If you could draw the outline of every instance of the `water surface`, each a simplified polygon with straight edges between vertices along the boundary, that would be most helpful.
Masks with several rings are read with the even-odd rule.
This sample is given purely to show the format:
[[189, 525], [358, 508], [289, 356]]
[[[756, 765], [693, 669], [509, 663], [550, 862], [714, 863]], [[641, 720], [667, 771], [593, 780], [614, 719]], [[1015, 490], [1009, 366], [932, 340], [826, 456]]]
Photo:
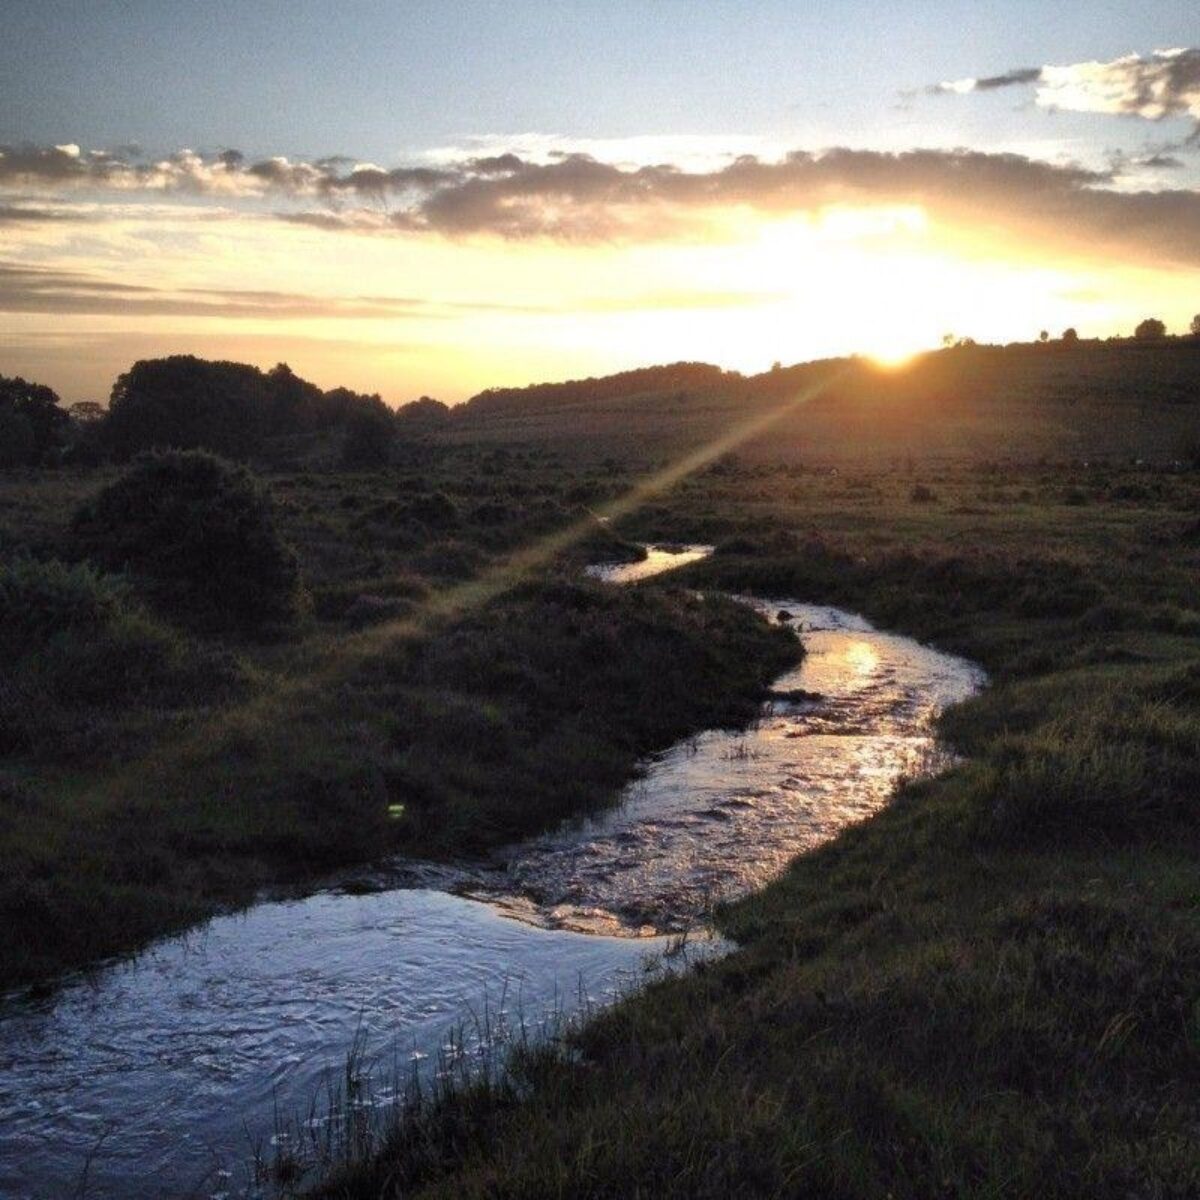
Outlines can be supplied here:
[[876, 630], [862, 618], [828, 607], [741, 597], [772, 621], [790, 626], [802, 636], [807, 652], [800, 666], [775, 681], [772, 698], [755, 727], [745, 731], [710, 731], [678, 744], [649, 763], [645, 776], [627, 788], [617, 808], [509, 850], [501, 870], [466, 890], [500, 904], [516, 916], [552, 927], [634, 936], [688, 928], [716, 901], [734, 898], [767, 884], [795, 857], [878, 810], [902, 776], [920, 774], [939, 764], [932, 720], [943, 708], [972, 694], [983, 683], [983, 672], [964, 660], [932, 650], [908, 638]]
[[595, 564], [585, 568], [585, 573], [594, 578], [617, 584], [631, 584], [699, 560], [712, 554], [713, 546], [690, 544], [651, 544], [646, 546], [646, 558], [633, 562]]
[[135, 958], [69, 985], [45, 1004], [9, 1003], [0, 1023], [0, 1196], [57, 1200], [74, 1195], [87, 1167], [88, 1197], [245, 1195], [255, 1149], [271, 1152], [277, 1121], [309, 1107], [359, 1035], [369, 1056], [383, 1054], [380, 1077], [407, 1082], [415, 1053], [433, 1065], [440, 1049], [461, 1031], [469, 1049], [478, 1044], [484, 1022], [495, 1031], [516, 1035], [523, 1019], [535, 1035], [540, 1022], [606, 1000], [637, 982], [663, 944], [544, 930], [505, 918], [486, 905], [429, 889], [398, 889], [369, 895], [321, 894], [302, 900], [259, 904], [240, 915], [219, 917], [188, 937], [167, 940]]

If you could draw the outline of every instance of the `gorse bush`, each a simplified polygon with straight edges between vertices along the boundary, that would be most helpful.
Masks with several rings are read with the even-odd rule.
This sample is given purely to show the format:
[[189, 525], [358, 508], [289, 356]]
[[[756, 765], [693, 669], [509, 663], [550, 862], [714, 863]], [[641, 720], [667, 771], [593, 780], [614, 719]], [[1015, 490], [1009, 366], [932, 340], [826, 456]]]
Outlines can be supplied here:
[[0, 656], [6, 667], [0, 682], [0, 749], [32, 749], [44, 741], [64, 752], [63, 738], [72, 734], [79, 724], [73, 710], [80, 705], [120, 706], [144, 694], [170, 677], [181, 659], [182, 647], [178, 637], [158, 623], [130, 596], [123, 582], [98, 574], [89, 566], [22, 560], [0, 567]]
[[145, 456], [77, 512], [72, 531], [81, 550], [104, 568], [127, 572], [139, 590], [165, 611], [211, 626], [246, 628], [286, 625], [298, 617], [304, 598], [296, 556], [276, 529], [274, 507], [268, 494], [247, 470], [202, 451], [175, 451]]
[[20, 558], [14, 563], [0, 566], [0, 656], [10, 663], [23, 661], [27, 657], [43, 654], [55, 639], [71, 636], [94, 637], [105, 634], [131, 615], [130, 599], [119, 581], [103, 576], [87, 564], [69, 565], [57, 561], [43, 562]]

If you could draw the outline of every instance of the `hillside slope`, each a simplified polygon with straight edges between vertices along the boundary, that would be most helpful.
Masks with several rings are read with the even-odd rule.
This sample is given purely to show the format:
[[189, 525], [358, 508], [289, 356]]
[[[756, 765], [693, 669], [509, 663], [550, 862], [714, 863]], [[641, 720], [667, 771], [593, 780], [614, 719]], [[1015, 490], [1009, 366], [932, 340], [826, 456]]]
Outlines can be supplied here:
[[1150, 343], [1127, 341], [956, 348], [923, 355], [901, 368], [887, 369], [860, 358], [802, 364], [747, 377], [700, 364], [677, 364], [595, 379], [484, 392], [457, 408], [444, 438], [458, 442], [526, 443], [601, 457], [652, 458], [710, 440], [771, 407], [798, 401], [769, 431], [740, 448], [746, 456], [811, 462], [916, 457], [1036, 460], [1040, 458], [1141, 458], [1162, 462], [1188, 457], [1200, 440], [1200, 339], [1179, 338]]

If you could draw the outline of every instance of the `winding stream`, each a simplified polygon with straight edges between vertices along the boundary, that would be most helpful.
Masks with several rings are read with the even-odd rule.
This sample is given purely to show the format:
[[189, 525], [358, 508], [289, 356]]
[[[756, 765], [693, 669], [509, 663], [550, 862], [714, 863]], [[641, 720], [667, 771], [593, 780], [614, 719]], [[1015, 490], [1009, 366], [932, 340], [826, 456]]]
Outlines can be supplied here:
[[[279, 1135], [278, 1114], [305, 1111], [352, 1046], [384, 1058], [397, 1078], [444, 1063], [446, 1050], [485, 1053], [513, 1036], [615, 997], [652, 973], [673, 969], [665, 933], [692, 927], [714, 901], [761, 887], [791, 859], [883, 805], [899, 776], [927, 769], [937, 759], [930, 721], [942, 708], [971, 694], [984, 682], [980, 669], [837, 610], [790, 601], [741, 598], [802, 634], [808, 652], [801, 666], [777, 681], [759, 722], [745, 732], [708, 731], [652, 759], [615, 808], [594, 819], [507, 849], [486, 863], [436, 870], [405, 863], [299, 900], [265, 902], [67, 984], [45, 1002], [13, 997], [0, 1001], [0, 1197], [11, 1198], [170, 1196], [234, 1197], [249, 1194], [249, 1158]], [[654, 548], [643, 562], [591, 570], [611, 583], [631, 582], [703, 555], [706, 547]], [[374, 1102], [392, 1101], [385, 1087]]]

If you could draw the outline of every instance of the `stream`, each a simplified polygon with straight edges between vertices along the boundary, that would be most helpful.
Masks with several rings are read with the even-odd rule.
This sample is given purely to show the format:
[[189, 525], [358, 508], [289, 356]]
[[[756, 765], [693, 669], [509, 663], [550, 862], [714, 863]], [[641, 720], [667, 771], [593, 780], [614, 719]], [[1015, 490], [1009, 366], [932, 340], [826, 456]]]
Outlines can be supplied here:
[[[738, 597], [769, 619], [796, 628], [808, 651], [801, 665], [778, 679], [758, 721], [746, 731], [707, 731], [652, 758], [611, 811], [498, 852], [487, 861], [443, 869], [408, 862], [351, 875], [305, 899], [265, 901], [67, 982], [47, 999], [0, 999], [0, 1196], [7, 1200], [154, 1196], [226, 1199], [256, 1194], [250, 1164], [323, 1122], [321, 1095], [341, 1073], [350, 1049], [381, 1064], [368, 1104], [385, 1109], [414, 1075], [446, 1070], [456, 1060], [502, 1054], [506, 1046], [609, 1002], [645, 981], [724, 948], [717, 938], [691, 937], [683, 951], [667, 935], [695, 928], [713, 903], [759, 888], [781, 872], [789, 860], [879, 809], [901, 777], [936, 768], [941, 756], [930, 724], [937, 713], [983, 686], [982, 670], [841, 611], [791, 600]], [[642, 562], [590, 568], [588, 573], [616, 584], [629, 583], [703, 556], [708, 547], [652, 547]]]

